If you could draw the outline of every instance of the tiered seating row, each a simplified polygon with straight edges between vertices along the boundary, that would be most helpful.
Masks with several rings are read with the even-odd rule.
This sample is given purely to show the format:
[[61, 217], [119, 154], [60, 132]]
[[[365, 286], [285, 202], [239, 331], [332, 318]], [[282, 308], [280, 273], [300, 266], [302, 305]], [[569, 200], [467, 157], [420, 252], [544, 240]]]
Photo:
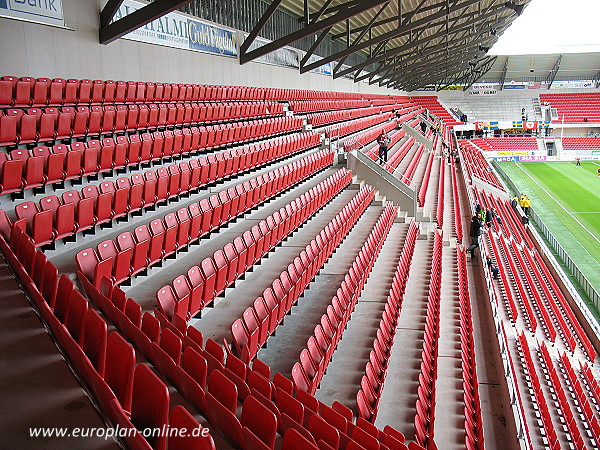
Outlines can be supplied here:
[[357, 408], [359, 417], [373, 423], [377, 416], [380, 398], [387, 373], [389, 357], [394, 340], [400, 315], [416, 241], [419, 234], [420, 226], [413, 220], [410, 225], [408, 231], [394, 276], [377, 334], [370, 356], [365, 368], [365, 373], [361, 381], [361, 387], [357, 394]]
[[379, 102], [386, 101], [393, 101], [394, 97], [384, 95], [290, 89], [264, 88], [237, 86], [207, 85], [104, 80], [42, 78], [4, 76], [0, 80], [0, 108], [39, 106], [65, 106], [97, 104], [141, 103], [152, 102], [161, 103], [195, 101], [266, 100], [307, 100], [330, 99], [372, 99]]
[[300, 297], [321, 268], [340, 244], [368, 206], [374, 197], [374, 190], [369, 187], [363, 187], [356, 195], [320, 233], [306, 247], [288, 268], [264, 291], [262, 296], [257, 298], [251, 307], [245, 310], [242, 318], [237, 320], [232, 324], [231, 331], [234, 345], [239, 355], [245, 360], [252, 360], [259, 350]]
[[[522, 268], [517, 265], [515, 252], [512, 243], [507, 241], [503, 235], [500, 235], [497, 240], [501, 250], [502, 259], [499, 260], [500, 255], [497, 255], [496, 259], [500, 261], [510, 270], [510, 279], [520, 302], [519, 303], [524, 310], [527, 326], [530, 332], [535, 333], [537, 328], [538, 323], [535, 316], [532, 303], [536, 301], [533, 295], [529, 295], [530, 291], [521, 276], [521, 272]], [[544, 327], [548, 338], [554, 340], [555, 336], [555, 332], [551, 324], [544, 322]], [[540, 312], [539, 305], [534, 304], [536, 311]], [[508, 290], [508, 285], [504, 287]]]
[[535, 401], [537, 405], [537, 410], [541, 418], [542, 427], [545, 431], [545, 445], [554, 450], [562, 448], [558, 438], [557, 432], [551, 418], [548, 407], [548, 403], [545, 396], [535, 367], [530, 352], [526, 336], [522, 333], [518, 334], [517, 347], [522, 366], [526, 369], [527, 385], [529, 390], [529, 394]]
[[[349, 138], [344, 141], [344, 145], [345, 151], [351, 151], [364, 145], [367, 145], [376, 140], [382, 130], [389, 134], [397, 125], [393, 123], [389, 123], [374, 129]], [[387, 170], [392, 173], [415, 141], [414, 137], [409, 137], [410, 145], [405, 144], [392, 155], [387, 164]], [[391, 141], [388, 147], [391, 148], [406, 135], [405, 130], [401, 129], [389, 135]], [[375, 146], [365, 154], [374, 161], [378, 161], [378, 148]], [[409, 122], [409, 116], [400, 118], [399, 123], [406, 121], [410, 125], [414, 127], [414, 120]]]
[[[343, 145], [344, 151], [349, 152], [362, 147], [376, 140], [382, 131], [388, 133], [396, 128], [395, 122], [389, 122], [373, 128], [369, 130], [350, 137], [344, 140]], [[390, 137], [391, 141], [388, 147], [391, 148], [405, 133], [403, 130], [395, 133]], [[378, 160], [377, 148], [369, 150], [368, 155], [374, 160]]]
[[[59, 278], [57, 269], [40, 250], [36, 250], [31, 241], [18, 227], [13, 227], [9, 237], [9, 246], [2, 238], [1, 246], [16, 274], [34, 302], [44, 321], [84, 382], [103, 412], [114, 425], [129, 430], [125, 435], [118, 435], [129, 448], [143, 449], [160, 448], [183, 449], [196, 445], [209, 449], [215, 449], [214, 441], [207, 430], [202, 430], [199, 424], [184, 406], [177, 405], [172, 408], [168, 388], [147, 364], [136, 364], [136, 351], [116, 330], [109, 334], [107, 324], [76, 288], [71, 280], [64, 275]], [[190, 433], [186, 439], [182, 436], [152, 435], [147, 440], [142, 433], [149, 428], [161, 428], [166, 426], [186, 428]], [[203, 431], [202, 436], [192, 437], [192, 430]]]
[[340, 110], [307, 114], [307, 120], [313, 127], [317, 127], [337, 122], [340, 122], [381, 113], [383, 108], [379, 107], [367, 107], [369, 108], [364, 108], [344, 110]]
[[476, 364], [472, 310], [466, 262], [466, 254], [461, 250], [457, 248], [458, 276], [458, 284], [460, 303], [460, 334], [465, 413], [466, 448], [473, 449], [484, 449], [484, 434]]
[[[389, 169], [387, 170], [392, 173], [396, 170], [404, 158], [408, 153], [416, 142], [415, 138], [411, 136], [407, 138], [407, 139], [395, 153], [392, 156], [388, 161]], [[402, 133], [404, 136], [404, 132], [402, 129], [392, 137], [393, 141], [396, 135], [397, 134]], [[401, 182], [405, 179], [401, 178]], [[399, 140], [402, 136], [397, 139]]]
[[376, 116], [361, 118], [346, 122], [342, 124], [332, 125], [325, 128], [325, 132], [326, 136], [332, 139], [337, 139], [356, 132], [390, 120], [393, 116], [393, 113], [387, 113], [383, 114], [380, 114]]
[[443, 225], [444, 219], [445, 197], [445, 176], [446, 168], [444, 160], [442, 159], [439, 166], [438, 191], [437, 202], [436, 217], [437, 227], [441, 229]]
[[172, 287], [168, 285], [158, 290], [156, 294], [161, 313], [170, 321], [186, 321], [209, 304], [228, 287], [274, 247], [278, 244], [345, 187], [351, 181], [351, 173], [343, 170], [333, 175], [296, 200], [290, 203], [252, 229], [203, 260], [199, 266], [195, 266], [188, 270], [187, 275], [180, 275], [173, 280]]
[[480, 205], [487, 208], [493, 207], [497, 210], [498, 216], [502, 218], [501, 228], [505, 236], [509, 236], [519, 243], [523, 242], [529, 248], [534, 248], [535, 246], [527, 233], [518, 213], [514, 211], [507, 200], [502, 200], [492, 195], [486, 193], [475, 188], [476, 196]]
[[425, 203], [425, 200], [432, 168], [434, 157], [434, 153], [430, 152], [423, 179], [422, 183], [419, 190], [418, 197], [418, 202], [419, 206], [423, 207]]
[[453, 126], [463, 123], [458, 121], [439, 103], [437, 96], [418, 96], [416, 97], [411, 97], [412, 101], [428, 109], [432, 113], [442, 120], [446, 125]]
[[591, 394], [592, 401], [596, 406], [596, 408], [600, 410], [600, 385], [592, 372], [590, 365], [584, 364], [580, 362], [580, 370], [589, 393]]
[[417, 149], [403, 175], [402, 181], [409, 186], [411, 185], [414, 176], [423, 156], [425, 152], [425, 146], [421, 144], [417, 148]]
[[[286, 189], [291, 185], [320, 169], [323, 162], [315, 163], [320, 157], [311, 155], [303, 159], [267, 173], [214, 194], [207, 198], [180, 209], [175, 213], [168, 213], [162, 220], [154, 219], [149, 224], [136, 227], [133, 233], [129, 232], [122, 233], [114, 240], [109, 240], [99, 243], [96, 251], [91, 248], [80, 251], [76, 257], [79, 270], [97, 287], [103, 276], [109, 278], [114, 284], [118, 284], [183, 248], [271, 197]], [[311, 170], [306, 174], [306, 166], [312, 166]]]
[[505, 190], [500, 182], [485, 160], [480, 151], [476, 148], [468, 141], [463, 141], [459, 141], [460, 145], [462, 160], [469, 176], [471, 178], [475, 176], [480, 179], [501, 190]]
[[[75, 142], [70, 145], [57, 144], [52, 147], [38, 146], [30, 151], [26, 149], [17, 149], [7, 153], [0, 152], [0, 194], [13, 192], [114, 170], [146, 162], [187, 154], [202, 149], [218, 146], [222, 145], [222, 136], [217, 143], [215, 134], [192, 126], [192, 129], [158, 131], [153, 133], [134, 134], [99, 140], [94, 139], [87, 142]], [[309, 138], [311, 146], [319, 144], [319, 135], [312, 132], [292, 135], [266, 142], [252, 144], [248, 147], [226, 151], [220, 156], [210, 155], [195, 162], [206, 163], [206, 158], [233, 158], [234, 170], [237, 169], [235, 158], [250, 154], [258, 150], [280, 145], [290, 145]], [[279, 134], [277, 127], [268, 133]]]
[[595, 349], [569, 304], [546, 265], [542, 261], [536, 250], [532, 249], [525, 254], [529, 259], [532, 268], [547, 299], [554, 317], [556, 317], [563, 336], [571, 350], [574, 351], [576, 344], [580, 345], [586, 357], [591, 361], [595, 361], [597, 354]]
[[518, 310], [514, 296], [510, 287], [513, 279], [509, 279], [509, 274], [506, 265], [501, 263], [502, 254], [500, 253], [498, 245], [493, 235], [489, 240], [493, 254], [497, 263], [498, 268], [503, 287], [502, 291], [506, 307], [507, 305], [509, 319], [513, 324], [516, 323], [518, 316]]
[[321, 318], [321, 322], [315, 328], [314, 334], [308, 339], [306, 348], [301, 351], [299, 361], [294, 364], [292, 371], [292, 377], [296, 388], [305, 390], [311, 394], [314, 394], [328, 366], [334, 352], [363, 289], [369, 275], [397, 214], [397, 207], [389, 203], [380, 216], [372, 231], [356, 257], [354, 263], [345, 277], [328, 307], [327, 311]]
[[[201, 120], [202, 114], [206, 115], [206, 109], [196, 104], [152, 104], [147, 105], [91, 106], [69, 107], [40, 109], [35, 108], [25, 111], [18, 109], [10, 109], [0, 115], [0, 146], [8, 146], [28, 144], [35, 142], [51, 141], [138, 131], [142, 132], [155, 129], [179, 126], [191, 126], [219, 119], [207, 117]], [[285, 132], [302, 128], [302, 119], [292, 116], [264, 118], [259, 120], [227, 123], [218, 125], [208, 125], [204, 128], [200, 127], [200, 132], [216, 140], [200, 147], [211, 147], [263, 137], [269, 133]], [[257, 117], [269, 116], [269, 107], [255, 109]], [[242, 114], [236, 116], [230, 109], [230, 118], [244, 118]]]
[[[562, 417], [565, 421], [567, 426], [571, 441], [577, 449], [583, 449], [588, 448], [585, 444], [571, 407], [566, 397], [565, 390], [562, 386], [559, 379], [558, 373], [555, 367], [545, 342], [541, 342], [538, 346], [538, 354], [542, 354], [540, 360], [545, 368], [545, 377], [546, 381], [558, 398]], [[581, 413], [577, 412], [578, 417]]]
[[563, 150], [585, 150], [600, 151], [600, 137], [563, 137], [562, 140]]
[[[598, 404], [592, 406], [592, 402], [586, 397], [583, 384], [578, 377], [573, 367], [569, 358], [565, 353], [560, 354], [561, 372], [566, 385], [578, 409], [582, 411], [585, 418], [586, 424], [590, 432], [596, 446], [600, 441], [600, 423], [598, 419]], [[589, 366], [585, 366], [589, 369]]]
[[441, 233], [436, 230], [434, 239], [432, 263], [427, 304], [427, 312], [423, 348], [421, 356], [421, 369], [417, 391], [415, 423], [416, 442], [427, 449], [434, 441], [434, 431], [436, 396], [437, 366], [439, 334], [442, 264], [442, 256], [443, 242]]
[[454, 158], [451, 161], [451, 180], [453, 192], [454, 219], [456, 238], [459, 243], [463, 241], [463, 231], [462, 216], [460, 202], [460, 198], [458, 188], [456, 166]]
[[[63, 238], [169, 199], [186, 193], [210, 183], [313, 146], [319, 139], [318, 135], [306, 133], [274, 140], [264, 145], [253, 145], [233, 151], [228, 151], [159, 169], [117, 179], [115, 183], [106, 181], [100, 184], [100, 189], [94, 185], [84, 187], [81, 192], [74, 190], [64, 192], [61, 199], [54, 195], [42, 198], [39, 203], [39, 208], [31, 201], [18, 204], [15, 209], [18, 220], [25, 219], [27, 230], [38, 247], [58, 239]], [[249, 190], [247, 183], [244, 187], [221, 195], [231, 200]]]
[[472, 143], [484, 150], [494, 151], [511, 150], [538, 150], [537, 140], [532, 137], [512, 137], [508, 138], [497, 138], [473, 139]]
[[[187, 320], [200, 311], [222, 293], [224, 289], [259, 260], [284, 238], [283, 230], [290, 232], [300, 225], [306, 218], [305, 214], [311, 215], [319, 206], [319, 201], [302, 203], [302, 200], [297, 200], [295, 209], [290, 203], [284, 208], [285, 214], [279, 211], [236, 238], [222, 250], [217, 251], [212, 257], [205, 258], [199, 266], [194, 266], [188, 270], [187, 275], [182, 275], [174, 280], [175, 293], [167, 286], [157, 291], [157, 298], [163, 314], [170, 318], [177, 312], [181, 319]], [[273, 184], [273, 190], [262, 189], [253, 193], [259, 196], [251, 201], [259, 204], [277, 193], [319, 171], [332, 163], [333, 155], [324, 150], [301, 165], [290, 168], [288, 174], [284, 174], [278, 184]], [[172, 239], [177, 235], [173, 232]]]
[[371, 101], [367, 100], [338, 100], [334, 102], [326, 100], [319, 100], [317, 101], [290, 101], [289, 104], [290, 109], [296, 114], [311, 112], [351, 109], [358, 108], [366, 108], [372, 106]]

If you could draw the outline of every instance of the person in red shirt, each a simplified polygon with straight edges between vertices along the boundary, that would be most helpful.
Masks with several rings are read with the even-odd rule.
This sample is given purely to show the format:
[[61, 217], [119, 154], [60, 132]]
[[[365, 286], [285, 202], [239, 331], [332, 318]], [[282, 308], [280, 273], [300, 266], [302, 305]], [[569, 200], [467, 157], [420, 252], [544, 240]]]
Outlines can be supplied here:
[[576, 158], [576, 167], [581, 167], [581, 162], [580, 164], [581, 158]]

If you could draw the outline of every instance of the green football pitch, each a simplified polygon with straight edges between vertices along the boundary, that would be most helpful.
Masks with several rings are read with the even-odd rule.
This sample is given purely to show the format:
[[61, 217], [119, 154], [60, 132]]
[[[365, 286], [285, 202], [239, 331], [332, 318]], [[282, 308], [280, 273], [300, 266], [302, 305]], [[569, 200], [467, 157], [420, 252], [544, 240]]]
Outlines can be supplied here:
[[585, 160], [579, 168], [574, 162], [508, 162], [499, 164], [522, 194], [523, 192], [532, 200], [532, 206], [551, 232], [594, 287], [600, 293], [600, 178], [598, 174], [599, 162]]

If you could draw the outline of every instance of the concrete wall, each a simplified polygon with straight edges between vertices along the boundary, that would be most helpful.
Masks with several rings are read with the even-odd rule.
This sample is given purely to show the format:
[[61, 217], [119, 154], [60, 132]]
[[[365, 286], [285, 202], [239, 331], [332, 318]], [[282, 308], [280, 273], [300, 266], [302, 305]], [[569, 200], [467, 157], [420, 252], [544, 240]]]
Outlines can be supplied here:
[[219, 56], [120, 39], [108, 45], [99, 45], [99, 10], [106, 0], [63, 0], [65, 21], [70, 30], [8, 19], [0, 18], [0, 76], [7, 75], [58, 78], [79, 78], [210, 84], [237, 85], [390, 94], [399, 94], [399, 91], [378, 88], [364, 83], [354, 83], [348, 79], [333, 80], [330, 76], [311, 73], [300, 75], [299, 70], [252, 62], [241, 66], [236, 58]]

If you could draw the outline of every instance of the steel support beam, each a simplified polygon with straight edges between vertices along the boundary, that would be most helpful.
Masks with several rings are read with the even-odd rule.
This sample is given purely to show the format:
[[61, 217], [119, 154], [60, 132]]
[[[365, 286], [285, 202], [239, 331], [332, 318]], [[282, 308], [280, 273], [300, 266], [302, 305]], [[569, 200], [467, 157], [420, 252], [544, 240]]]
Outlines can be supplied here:
[[306, 54], [304, 56], [300, 62], [300, 73], [304, 73], [303, 67], [314, 53], [318, 47], [323, 41], [327, 36], [329, 31], [331, 30], [332, 26], [331, 26], [320, 32], [320, 34]]
[[309, 0], [305, 0], [303, 1], [304, 17], [303, 15], [304, 26], [308, 26], [310, 19], [310, 9]]
[[509, 56], [506, 56], [506, 60], [503, 69], [500, 79], [500, 91], [502, 91], [505, 83], [506, 82], [506, 78], [507, 70], [509, 62]]
[[100, 23], [102, 27], [108, 24], [112, 19], [119, 8], [123, 2], [123, 0], [108, 0], [108, 1], [102, 10], [100, 14]]
[[[401, 65], [393, 61], [389, 63], [393, 68], [392, 74], [403, 72], [413, 72], [417, 70], [421, 71], [423, 67], [426, 69], [436, 65], [437, 64], [447, 64], [448, 58], [440, 60], [435, 56], [446, 52], [446, 48], [445, 44], [438, 44], [438, 45], [431, 47], [429, 52], [424, 55], [417, 53], [408, 58], [402, 60]], [[450, 49], [456, 58], [449, 59], [452, 61], [464, 59], [471, 56], [480, 50], [478, 45], [477, 48], [472, 47], [478, 43], [476, 42], [467, 42], [463, 44], [462, 43], [466, 38], [461, 41], [459, 41]], [[423, 60], [417, 63], [412, 63], [416, 60]], [[427, 55], [428, 59], [424, 59]]]
[[[354, 40], [352, 44], [349, 44], [349, 46], [353, 45], [361, 41], [368, 31], [369, 35], [370, 35], [372, 25], [383, 12], [387, 7], [390, 3], [386, 3], [380, 8], [370, 21], [366, 28], [362, 31], [360, 35]], [[344, 56], [338, 63], [336, 67], [340, 67], [346, 60], [349, 56]], [[348, 35], [348, 39], [350, 39], [350, 32]], [[301, 74], [302, 72], [302, 63], [301, 65]]]
[[[443, 37], [446, 32], [437, 32], [425, 38], [403, 45], [391, 50], [384, 56], [375, 56], [363, 62], [346, 69], [338, 71], [334, 71], [334, 78], [340, 77], [359, 69], [366, 67], [389, 57], [399, 55], [409, 50], [420, 46], [433, 40]], [[474, 13], [472, 19], [460, 25], [453, 30], [453, 36], [464, 31], [469, 33], [469, 37], [476, 40], [478, 37], [472, 33], [472, 27], [490, 17], [497, 15], [495, 8], [483, 16], [477, 17]], [[504, 23], [507, 19], [501, 18], [492, 24], [487, 24], [483, 23], [485, 27], [481, 29], [477, 30], [477, 34], [483, 34]], [[443, 21], [435, 25], [444, 26]], [[425, 27], [431, 28], [432, 24], [426, 24]], [[453, 41], [457, 38], [453, 37]]]
[[240, 59], [243, 64], [242, 57], [249, 48], [250, 46], [258, 36], [258, 35], [275, 12], [280, 4], [282, 3], [282, 0], [273, 0], [258, 22], [250, 32], [240, 47]]
[[467, 85], [466, 90], [479, 78], [489, 71], [496, 60], [498, 56], [489, 56], [477, 62], [474, 66], [467, 70], [459, 74], [453, 79], [444, 86], [444, 87], [461, 82], [463, 82]]
[[[259, 22], [244, 41], [240, 49], [240, 63], [243, 64], [261, 56], [323, 30], [338, 23], [342, 22], [356, 15], [378, 6], [392, 0], [361, 0], [341, 5], [339, 6], [345, 6], [334, 15], [315, 22], [311, 22], [308, 26], [248, 52], [249, 48], [273, 13], [282, 0], [275, 0], [270, 6]], [[307, 70], [311, 70], [326, 63], [324, 62], [314, 66], [310, 65]]]
[[[153, 21], [162, 16], [191, 2], [192, 0], [158, 0], [148, 4], [128, 15], [114, 22], [101, 26], [99, 33], [101, 44], [108, 44], [125, 35]], [[105, 12], [105, 18], [109, 16], [110, 11]], [[110, 6], [114, 10], [114, 2]]]
[[554, 81], [560, 67], [561, 62], [563, 54], [560, 54], [558, 59], [557, 60], [550, 73], [546, 79], [546, 81], [548, 85], [547, 89], [550, 89]]

